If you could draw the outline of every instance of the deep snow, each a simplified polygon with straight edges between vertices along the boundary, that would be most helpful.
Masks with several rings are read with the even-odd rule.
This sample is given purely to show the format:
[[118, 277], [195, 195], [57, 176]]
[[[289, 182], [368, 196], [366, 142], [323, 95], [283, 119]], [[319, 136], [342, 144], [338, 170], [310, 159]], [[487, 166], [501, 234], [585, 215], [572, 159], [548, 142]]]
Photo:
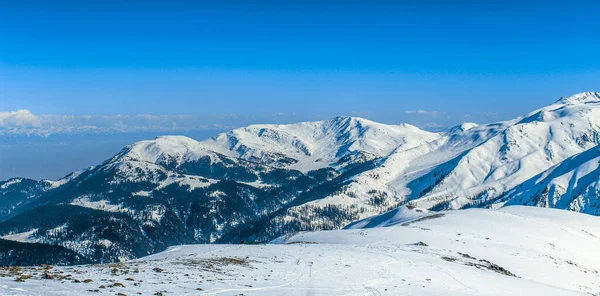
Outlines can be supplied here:
[[[197, 245], [177, 246], [159, 254], [118, 264], [44, 268], [0, 269], [0, 295], [113, 295], [117, 293], [151, 295], [161, 291], [163, 295], [598, 295], [600, 288], [600, 254], [600, 218], [579, 213], [541, 208], [514, 206], [498, 210], [480, 209], [441, 212], [429, 218], [394, 215], [389, 227], [301, 233], [285, 238], [278, 239], [278, 244], [258, 245]], [[21, 283], [14, 280], [24, 275], [32, 275]], [[42, 279], [45, 272], [54, 279]]]

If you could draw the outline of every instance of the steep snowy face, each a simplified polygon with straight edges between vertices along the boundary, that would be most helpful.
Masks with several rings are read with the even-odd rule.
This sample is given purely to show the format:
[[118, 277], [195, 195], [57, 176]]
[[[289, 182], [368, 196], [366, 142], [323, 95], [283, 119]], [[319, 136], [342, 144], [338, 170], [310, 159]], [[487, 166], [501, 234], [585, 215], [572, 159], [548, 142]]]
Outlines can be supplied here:
[[557, 104], [562, 104], [566, 105], [575, 104], [596, 103], [600, 102], [600, 93], [596, 92], [585, 92], [577, 94], [568, 97], [564, 97], [560, 99], [555, 103]]
[[505, 191], [575, 154], [580, 153], [600, 143], [600, 103], [596, 94], [585, 93], [562, 99], [560, 104], [555, 104], [535, 111], [526, 116], [512, 121], [469, 129], [463, 136], [469, 139], [477, 139], [481, 130], [500, 127], [491, 133], [489, 138], [468, 150], [452, 163], [446, 164], [442, 169], [442, 180], [427, 193], [435, 200], [454, 199], [453, 208], [464, 206], [472, 199], [490, 199], [498, 196]]
[[562, 99], [555, 103], [513, 120], [483, 125], [464, 124], [451, 129], [439, 138], [408, 150], [392, 151], [379, 166], [353, 178], [354, 182], [342, 193], [337, 193], [337, 200], [346, 200], [353, 196], [368, 196], [374, 189], [387, 196], [402, 202], [410, 201], [417, 207], [441, 209], [479, 206], [492, 203], [504, 193], [525, 181], [569, 157], [582, 152], [600, 143], [600, 101], [598, 93], [581, 93]]
[[230, 156], [264, 163], [280, 167], [292, 168], [302, 171], [308, 171], [335, 165], [342, 159], [359, 157], [370, 159], [384, 157], [394, 150], [400, 148], [404, 150], [424, 144], [440, 137], [440, 134], [427, 132], [410, 125], [386, 125], [360, 118], [350, 117], [337, 117], [330, 120], [284, 125], [254, 125], [234, 130], [200, 143], [208, 149]]
[[567, 159], [564, 161], [518, 186], [507, 194], [503, 199], [507, 205], [518, 204], [542, 207], [549, 207], [583, 212], [594, 215], [600, 215], [600, 146], [597, 146], [582, 153]]

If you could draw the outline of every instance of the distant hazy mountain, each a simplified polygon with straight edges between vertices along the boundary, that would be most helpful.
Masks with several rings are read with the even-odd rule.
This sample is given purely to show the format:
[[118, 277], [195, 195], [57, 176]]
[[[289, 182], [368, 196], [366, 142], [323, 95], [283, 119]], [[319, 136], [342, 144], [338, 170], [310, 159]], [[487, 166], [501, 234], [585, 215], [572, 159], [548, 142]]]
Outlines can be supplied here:
[[[566, 188], [551, 197], [549, 203], [535, 198], [540, 186], [531, 186], [533, 178], [557, 165], [576, 171], [573, 175], [579, 176], [590, 169], [576, 167], [585, 161], [564, 160], [596, 146], [600, 141], [600, 95], [596, 93], [580, 93], [513, 120], [485, 125], [466, 123], [441, 133], [426, 132], [410, 125], [386, 125], [359, 118], [337, 117], [330, 120], [286, 125], [253, 125], [228, 132], [202, 142], [179, 136], [168, 136], [133, 144], [99, 165], [71, 175], [57, 182], [14, 179], [0, 184], [0, 238], [27, 243], [55, 244], [75, 252], [86, 260], [109, 261], [133, 258], [160, 251], [171, 245], [187, 243], [267, 241], [284, 234], [298, 231], [342, 228], [352, 222], [391, 210], [402, 205], [437, 210], [501, 205], [505, 203], [547, 206], [599, 214], [595, 182], [581, 181], [577, 185], [544, 179], [553, 188]], [[598, 149], [591, 149], [580, 156], [591, 161]]]

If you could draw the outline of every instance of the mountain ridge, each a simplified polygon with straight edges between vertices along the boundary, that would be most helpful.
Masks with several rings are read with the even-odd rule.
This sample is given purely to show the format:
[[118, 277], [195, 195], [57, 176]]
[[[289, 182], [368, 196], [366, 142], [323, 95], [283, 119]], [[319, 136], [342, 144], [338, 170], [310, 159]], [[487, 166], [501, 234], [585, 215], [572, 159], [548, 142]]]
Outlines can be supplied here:
[[[0, 189], [8, 210], [0, 211], [0, 238], [24, 237], [27, 242], [59, 245], [79, 254], [86, 260], [105, 262], [129, 259], [159, 251], [171, 245], [185, 243], [234, 243], [242, 241], [267, 241], [287, 233], [343, 228], [351, 223], [404, 206], [435, 210], [501, 206], [505, 204], [534, 204], [529, 199], [507, 198], [518, 195], [511, 191], [543, 172], [578, 154], [597, 146], [600, 142], [600, 98], [597, 93], [587, 92], [568, 97], [512, 120], [482, 125], [464, 123], [441, 133], [427, 132], [410, 125], [387, 125], [356, 117], [337, 117], [327, 120], [286, 125], [253, 125], [236, 129], [200, 142], [184, 136], [165, 136], [132, 144], [97, 166], [69, 175], [58, 181], [34, 181], [19, 190]], [[555, 207], [598, 214], [599, 203], [586, 202], [577, 207], [567, 207], [558, 202]], [[26, 217], [34, 215], [46, 219], [31, 221]], [[598, 199], [593, 193], [587, 199]]]

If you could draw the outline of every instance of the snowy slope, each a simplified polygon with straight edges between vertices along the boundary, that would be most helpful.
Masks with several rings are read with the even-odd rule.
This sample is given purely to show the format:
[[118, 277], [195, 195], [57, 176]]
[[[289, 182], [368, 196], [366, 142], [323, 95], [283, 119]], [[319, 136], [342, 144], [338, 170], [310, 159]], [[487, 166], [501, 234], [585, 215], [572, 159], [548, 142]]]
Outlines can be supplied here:
[[403, 151], [422, 145], [439, 138], [441, 134], [424, 131], [408, 124], [398, 125], [387, 125], [355, 117], [336, 117], [330, 120], [283, 125], [254, 125], [233, 130], [201, 142], [182, 136], [164, 136], [151, 140], [136, 142], [107, 162], [107, 169], [117, 168], [123, 178], [132, 181], [147, 180], [157, 182], [156, 177], [160, 174], [168, 174], [168, 170], [187, 164], [205, 160], [212, 164], [218, 163], [230, 168], [233, 164], [247, 165], [243, 161], [255, 163], [270, 167], [297, 170], [305, 173], [327, 167], [341, 168], [350, 163], [367, 161], [387, 156], [392, 151]]
[[434, 218], [440, 215], [436, 212], [405, 205], [380, 215], [376, 215], [362, 220], [357, 221], [346, 226], [345, 229], [357, 229], [381, 227], [388, 227], [428, 217]]
[[124, 155], [118, 155], [114, 160], [125, 161], [136, 161], [149, 163], [159, 165], [177, 165], [187, 161], [192, 161], [204, 156], [208, 156], [212, 159], [216, 159], [215, 153], [207, 150], [197, 141], [187, 137], [181, 136], [164, 136], [151, 140], [141, 141], [132, 145]]
[[600, 146], [595, 147], [573, 157], [569, 158], [557, 165], [527, 181], [513, 189], [503, 198], [507, 205], [516, 204], [520, 204], [543, 207], [549, 207], [583, 212], [594, 215], [600, 215]]
[[0, 269], [0, 295], [113, 295], [120, 293], [127, 295], [267, 295], [597, 295], [600, 288], [600, 257], [596, 254], [600, 244], [600, 218], [578, 213], [531, 207], [508, 207], [500, 210], [478, 209], [443, 212], [435, 218], [417, 220], [388, 227], [303, 233], [279, 240], [280, 244], [258, 245], [190, 245], [173, 247], [164, 252], [136, 260], [118, 264], [90, 265], [67, 267]]
[[407, 124], [399, 125], [386, 125], [355, 117], [337, 117], [330, 120], [283, 125], [254, 125], [233, 130], [201, 142], [182, 136], [166, 136], [147, 141], [141, 141], [132, 145], [126, 154], [117, 156], [122, 160], [138, 161], [162, 165], [178, 165], [208, 156], [213, 161], [218, 161], [220, 155], [235, 159], [243, 159], [273, 166], [299, 170], [304, 172], [336, 165], [339, 160], [345, 156], [355, 156], [358, 151], [371, 158], [387, 156], [392, 150], [400, 148], [404, 150], [421, 145], [440, 137], [440, 134], [427, 132]]
[[600, 143], [600, 95], [596, 93], [583, 93], [564, 98], [555, 103], [513, 120], [483, 125], [464, 124], [452, 129], [440, 138], [409, 150], [392, 151], [379, 166], [354, 178], [354, 182], [344, 193], [331, 197], [330, 200], [344, 200], [352, 196], [367, 196], [369, 191], [378, 190], [399, 200], [410, 201], [418, 207], [443, 209], [448, 208], [454, 209], [492, 202], [507, 191], [569, 157], [582, 152]]
[[[344, 156], [353, 155], [357, 152], [365, 153], [370, 157], [384, 157], [394, 150], [406, 150], [426, 143], [440, 137], [440, 134], [427, 132], [407, 124], [399, 125], [387, 125], [356, 117], [336, 117], [330, 120], [284, 125], [254, 125], [234, 130], [200, 143], [209, 149], [232, 157], [258, 161], [299, 170], [304, 172], [334, 165]], [[292, 158], [292, 163], [282, 163], [278, 160]]]

